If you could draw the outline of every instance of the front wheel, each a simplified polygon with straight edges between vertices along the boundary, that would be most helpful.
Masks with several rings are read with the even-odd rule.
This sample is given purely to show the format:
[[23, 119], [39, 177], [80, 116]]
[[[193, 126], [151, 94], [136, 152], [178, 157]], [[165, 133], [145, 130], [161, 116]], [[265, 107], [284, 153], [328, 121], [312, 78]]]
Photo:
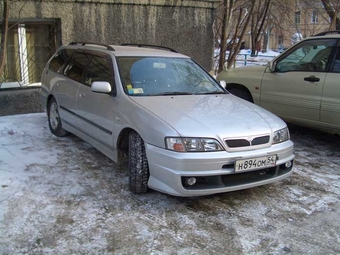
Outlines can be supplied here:
[[68, 132], [62, 128], [62, 124], [61, 119], [59, 113], [59, 108], [57, 103], [55, 99], [53, 97], [49, 103], [48, 112], [48, 120], [50, 131], [55, 135], [59, 137], [63, 137], [69, 134], [68, 133]]
[[143, 193], [147, 192], [148, 187], [147, 185], [149, 177], [149, 172], [148, 163], [146, 155], [144, 142], [138, 133], [131, 131], [129, 135], [129, 170], [130, 174], [129, 178], [130, 188], [131, 191], [137, 194], [139, 193]]

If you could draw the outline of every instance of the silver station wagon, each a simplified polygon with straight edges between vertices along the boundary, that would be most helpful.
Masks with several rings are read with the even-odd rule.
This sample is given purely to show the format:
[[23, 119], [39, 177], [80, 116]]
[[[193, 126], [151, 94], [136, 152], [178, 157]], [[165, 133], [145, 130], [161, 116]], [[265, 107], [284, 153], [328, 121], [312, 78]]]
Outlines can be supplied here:
[[130, 190], [135, 193], [145, 193], [149, 188], [176, 196], [200, 196], [249, 188], [270, 183], [288, 177], [292, 172], [294, 156], [292, 143], [287, 126], [280, 118], [266, 110], [229, 93], [202, 68], [190, 58], [171, 49], [163, 47], [146, 45], [108, 45], [81, 43], [74, 42], [60, 48], [47, 64], [42, 76], [41, 101], [47, 111], [50, 130], [55, 136], [65, 136], [70, 132], [86, 141], [117, 163], [128, 163]]

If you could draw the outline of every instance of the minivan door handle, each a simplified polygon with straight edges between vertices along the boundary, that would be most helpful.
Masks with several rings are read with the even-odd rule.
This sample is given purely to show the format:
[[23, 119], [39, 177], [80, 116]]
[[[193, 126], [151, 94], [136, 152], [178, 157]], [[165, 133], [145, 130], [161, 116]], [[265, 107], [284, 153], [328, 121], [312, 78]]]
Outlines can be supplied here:
[[312, 75], [308, 77], [305, 77], [304, 80], [307, 81], [312, 82], [316, 82], [320, 81], [320, 78], [318, 78], [313, 75]]

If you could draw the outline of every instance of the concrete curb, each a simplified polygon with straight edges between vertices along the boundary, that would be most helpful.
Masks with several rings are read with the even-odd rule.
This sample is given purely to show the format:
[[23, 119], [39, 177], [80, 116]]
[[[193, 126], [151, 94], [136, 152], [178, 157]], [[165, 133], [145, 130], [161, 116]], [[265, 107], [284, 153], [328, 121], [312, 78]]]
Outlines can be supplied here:
[[40, 103], [39, 94], [39, 87], [28, 87], [30, 88], [10, 89], [4, 89], [0, 90], [0, 116], [12, 115], [21, 114], [43, 112], [44, 110]]

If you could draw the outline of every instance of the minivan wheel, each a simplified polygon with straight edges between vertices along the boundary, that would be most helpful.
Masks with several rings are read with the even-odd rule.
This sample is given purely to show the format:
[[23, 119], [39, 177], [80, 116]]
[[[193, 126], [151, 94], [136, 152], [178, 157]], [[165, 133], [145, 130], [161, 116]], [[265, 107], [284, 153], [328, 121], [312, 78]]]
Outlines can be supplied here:
[[250, 93], [244, 89], [236, 88], [232, 88], [228, 89], [228, 88], [226, 89], [232, 94], [236, 96], [252, 103], [253, 103], [253, 99]]
[[146, 155], [144, 142], [138, 133], [131, 131], [129, 135], [129, 172], [130, 172], [129, 176], [130, 190], [136, 194], [143, 193], [147, 192], [148, 186], [147, 187], [149, 176], [149, 172], [148, 163]]
[[61, 118], [60, 117], [59, 112], [59, 108], [57, 103], [55, 99], [53, 98], [52, 98], [49, 103], [48, 112], [48, 120], [49, 126], [51, 133], [59, 137], [63, 137], [69, 134], [68, 133], [68, 132], [62, 128]]

